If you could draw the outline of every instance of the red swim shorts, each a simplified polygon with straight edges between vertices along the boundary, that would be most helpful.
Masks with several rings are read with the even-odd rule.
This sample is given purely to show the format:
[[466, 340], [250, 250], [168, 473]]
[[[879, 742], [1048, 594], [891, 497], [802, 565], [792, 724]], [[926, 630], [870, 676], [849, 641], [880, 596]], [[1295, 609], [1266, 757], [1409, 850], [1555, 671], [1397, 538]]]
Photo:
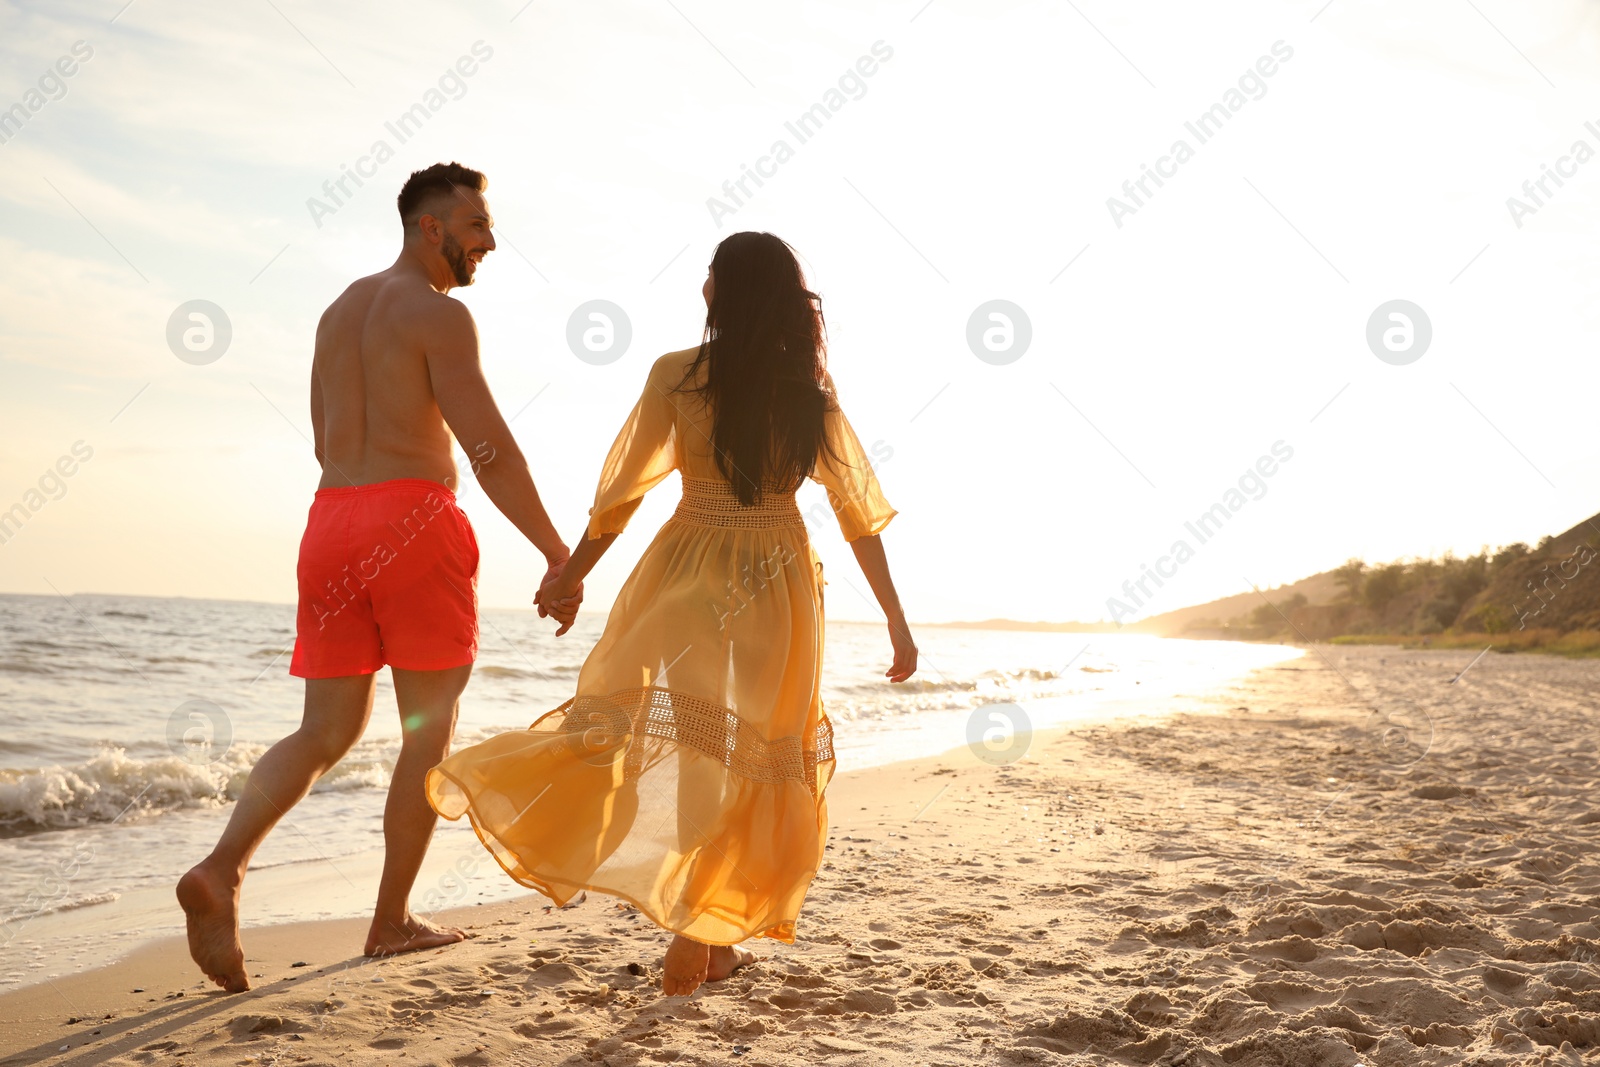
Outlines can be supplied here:
[[297, 566], [299, 597], [296, 640], [289, 673], [308, 679], [371, 674], [385, 665], [408, 670], [441, 670], [474, 663], [478, 647], [476, 583], [480, 552], [470, 524], [448, 487], [428, 479], [398, 479], [367, 485], [318, 489], [310, 510]]

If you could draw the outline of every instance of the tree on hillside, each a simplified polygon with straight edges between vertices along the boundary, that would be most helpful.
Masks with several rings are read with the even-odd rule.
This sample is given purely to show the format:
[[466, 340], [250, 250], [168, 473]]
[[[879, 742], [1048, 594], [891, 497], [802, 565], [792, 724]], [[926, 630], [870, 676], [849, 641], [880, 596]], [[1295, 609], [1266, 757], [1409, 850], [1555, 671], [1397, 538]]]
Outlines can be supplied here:
[[1406, 567], [1404, 563], [1394, 563], [1371, 569], [1364, 584], [1364, 599], [1367, 606], [1375, 611], [1381, 612], [1398, 596], [1404, 586]]
[[1367, 568], [1366, 562], [1358, 558], [1351, 558], [1344, 564], [1333, 571], [1335, 578], [1345, 590], [1347, 597], [1352, 601], [1357, 600], [1361, 593], [1364, 575]]
[[1297, 592], [1286, 600], [1274, 605], [1269, 602], [1261, 604], [1254, 609], [1251, 619], [1254, 626], [1268, 629], [1272, 633], [1281, 632], [1289, 628], [1288, 619], [1295, 610], [1307, 604], [1307, 598], [1301, 593]]
[[1527, 543], [1518, 542], [1504, 546], [1492, 556], [1492, 566], [1497, 571], [1507, 565], [1531, 554]]
[[1461, 559], [1456, 559], [1447, 555], [1444, 564], [1441, 583], [1445, 598], [1459, 606], [1464, 604], [1488, 585], [1488, 563], [1485, 553]]

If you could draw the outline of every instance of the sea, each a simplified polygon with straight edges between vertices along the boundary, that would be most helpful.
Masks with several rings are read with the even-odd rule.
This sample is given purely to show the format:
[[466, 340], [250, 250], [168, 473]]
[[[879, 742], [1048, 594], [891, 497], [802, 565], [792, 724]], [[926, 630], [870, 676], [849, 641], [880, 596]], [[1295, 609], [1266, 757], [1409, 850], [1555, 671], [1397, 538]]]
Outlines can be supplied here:
[[[182, 933], [184, 920], [171, 891], [179, 875], [210, 851], [255, 760], [300, 723], [304, 683], [288, 674], [295, 608], [281, 604], [104, 595], [42, 596], [0, 595], [0, 872], [0, 991], [100, 966], [155, 938]], [[1120, 635], [929, 627], [917, 629], [921, 668], [915, 679], [895, 686], [882, 677], [893, 657], [882, 623], [828, 622], [823, 701], [834, 726], [838, 773], [966, 748], [993, 765], [1024, 757], [1031, 730], [1112, 717], [1161, 714], [1176, 695], [1203, 693], [1249, 671], [1301, 655], [1294, 647]], [[401, 732], [387, 671], [380, 673], [374, 711], [364, 738], [288, 813], [254, 858], [242, 905], [244, 926], [363, 915], [372, 906], [382, 854], [382, 809]], [[480, 658], [462, 703], [456, 746], [524, 727], [571, 696], [581, 663], [603, 628], [604, 617], [586, 616], [563, 638], [532, 610], [484, 610]], [[530, 895], [487, 861], [467, 822], [441, 821], [412, 900], [417, 912]]]

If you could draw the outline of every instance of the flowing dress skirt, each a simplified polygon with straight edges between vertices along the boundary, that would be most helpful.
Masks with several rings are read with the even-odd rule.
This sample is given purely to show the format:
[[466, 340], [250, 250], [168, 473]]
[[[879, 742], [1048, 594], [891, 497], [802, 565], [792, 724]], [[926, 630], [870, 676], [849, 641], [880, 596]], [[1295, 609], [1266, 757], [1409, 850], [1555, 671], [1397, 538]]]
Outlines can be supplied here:
[[818, 693], [823, 636], [821, 568], [791, 493], [768, 494], [757, 507], [741, 507], [726, 481], [685, 477], [683, 499], [629, 577], [579, 678], [575, 697], [521, 731], [502, 734], [449, 756], [426, 779], [429, 802], [448, 819], [468, 815], [481, 841], [511, 877], [562, 904], [585, 888], [627, 899], [660, 926], [708, 944], [732, 944], [756, 935], [792, 942], [799, 908], [822, 859], [827, 827], [825, 791], [834, 768], [830, 726]]

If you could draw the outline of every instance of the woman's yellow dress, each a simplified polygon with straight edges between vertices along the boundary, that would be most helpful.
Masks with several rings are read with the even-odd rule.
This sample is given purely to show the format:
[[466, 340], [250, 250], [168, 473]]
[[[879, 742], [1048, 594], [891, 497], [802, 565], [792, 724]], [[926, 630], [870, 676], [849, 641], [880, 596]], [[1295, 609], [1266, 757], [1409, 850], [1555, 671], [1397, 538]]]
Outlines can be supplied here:
[[[822, 570], [791, 492], [766, 492], [758, 506], [742, 507], [711, 457], [711, 414], [696, 394], [677, 391], [695, 349], [661, 357], [605, 461], [587, 536], [622, 531], [645, 493], [677, 469], [684, 485], [680, 505], [650, 544], [619, 594], [600, 639], [581, 669], [575, 696], [522, 731], [499, 735], [448, 757], [427, 775], [428, 800], [447, 819], [469, 814], [479, 838], [511, 877], [562, 904], [585, 888], [627, 899], [662, 927], [708, 944], [732, 944], [756, 935], [792, 942], [799, 908], [822, 859], [827, 829], [825, 790], [834, 769], [831, 728], [820, 698], [823, 622]], [[826, 416], [831, 455], [820, 455], [811, 477], [824, 485], [846, 539], [879, 533], [893, 517], [857, 437], [841, 411]]]

